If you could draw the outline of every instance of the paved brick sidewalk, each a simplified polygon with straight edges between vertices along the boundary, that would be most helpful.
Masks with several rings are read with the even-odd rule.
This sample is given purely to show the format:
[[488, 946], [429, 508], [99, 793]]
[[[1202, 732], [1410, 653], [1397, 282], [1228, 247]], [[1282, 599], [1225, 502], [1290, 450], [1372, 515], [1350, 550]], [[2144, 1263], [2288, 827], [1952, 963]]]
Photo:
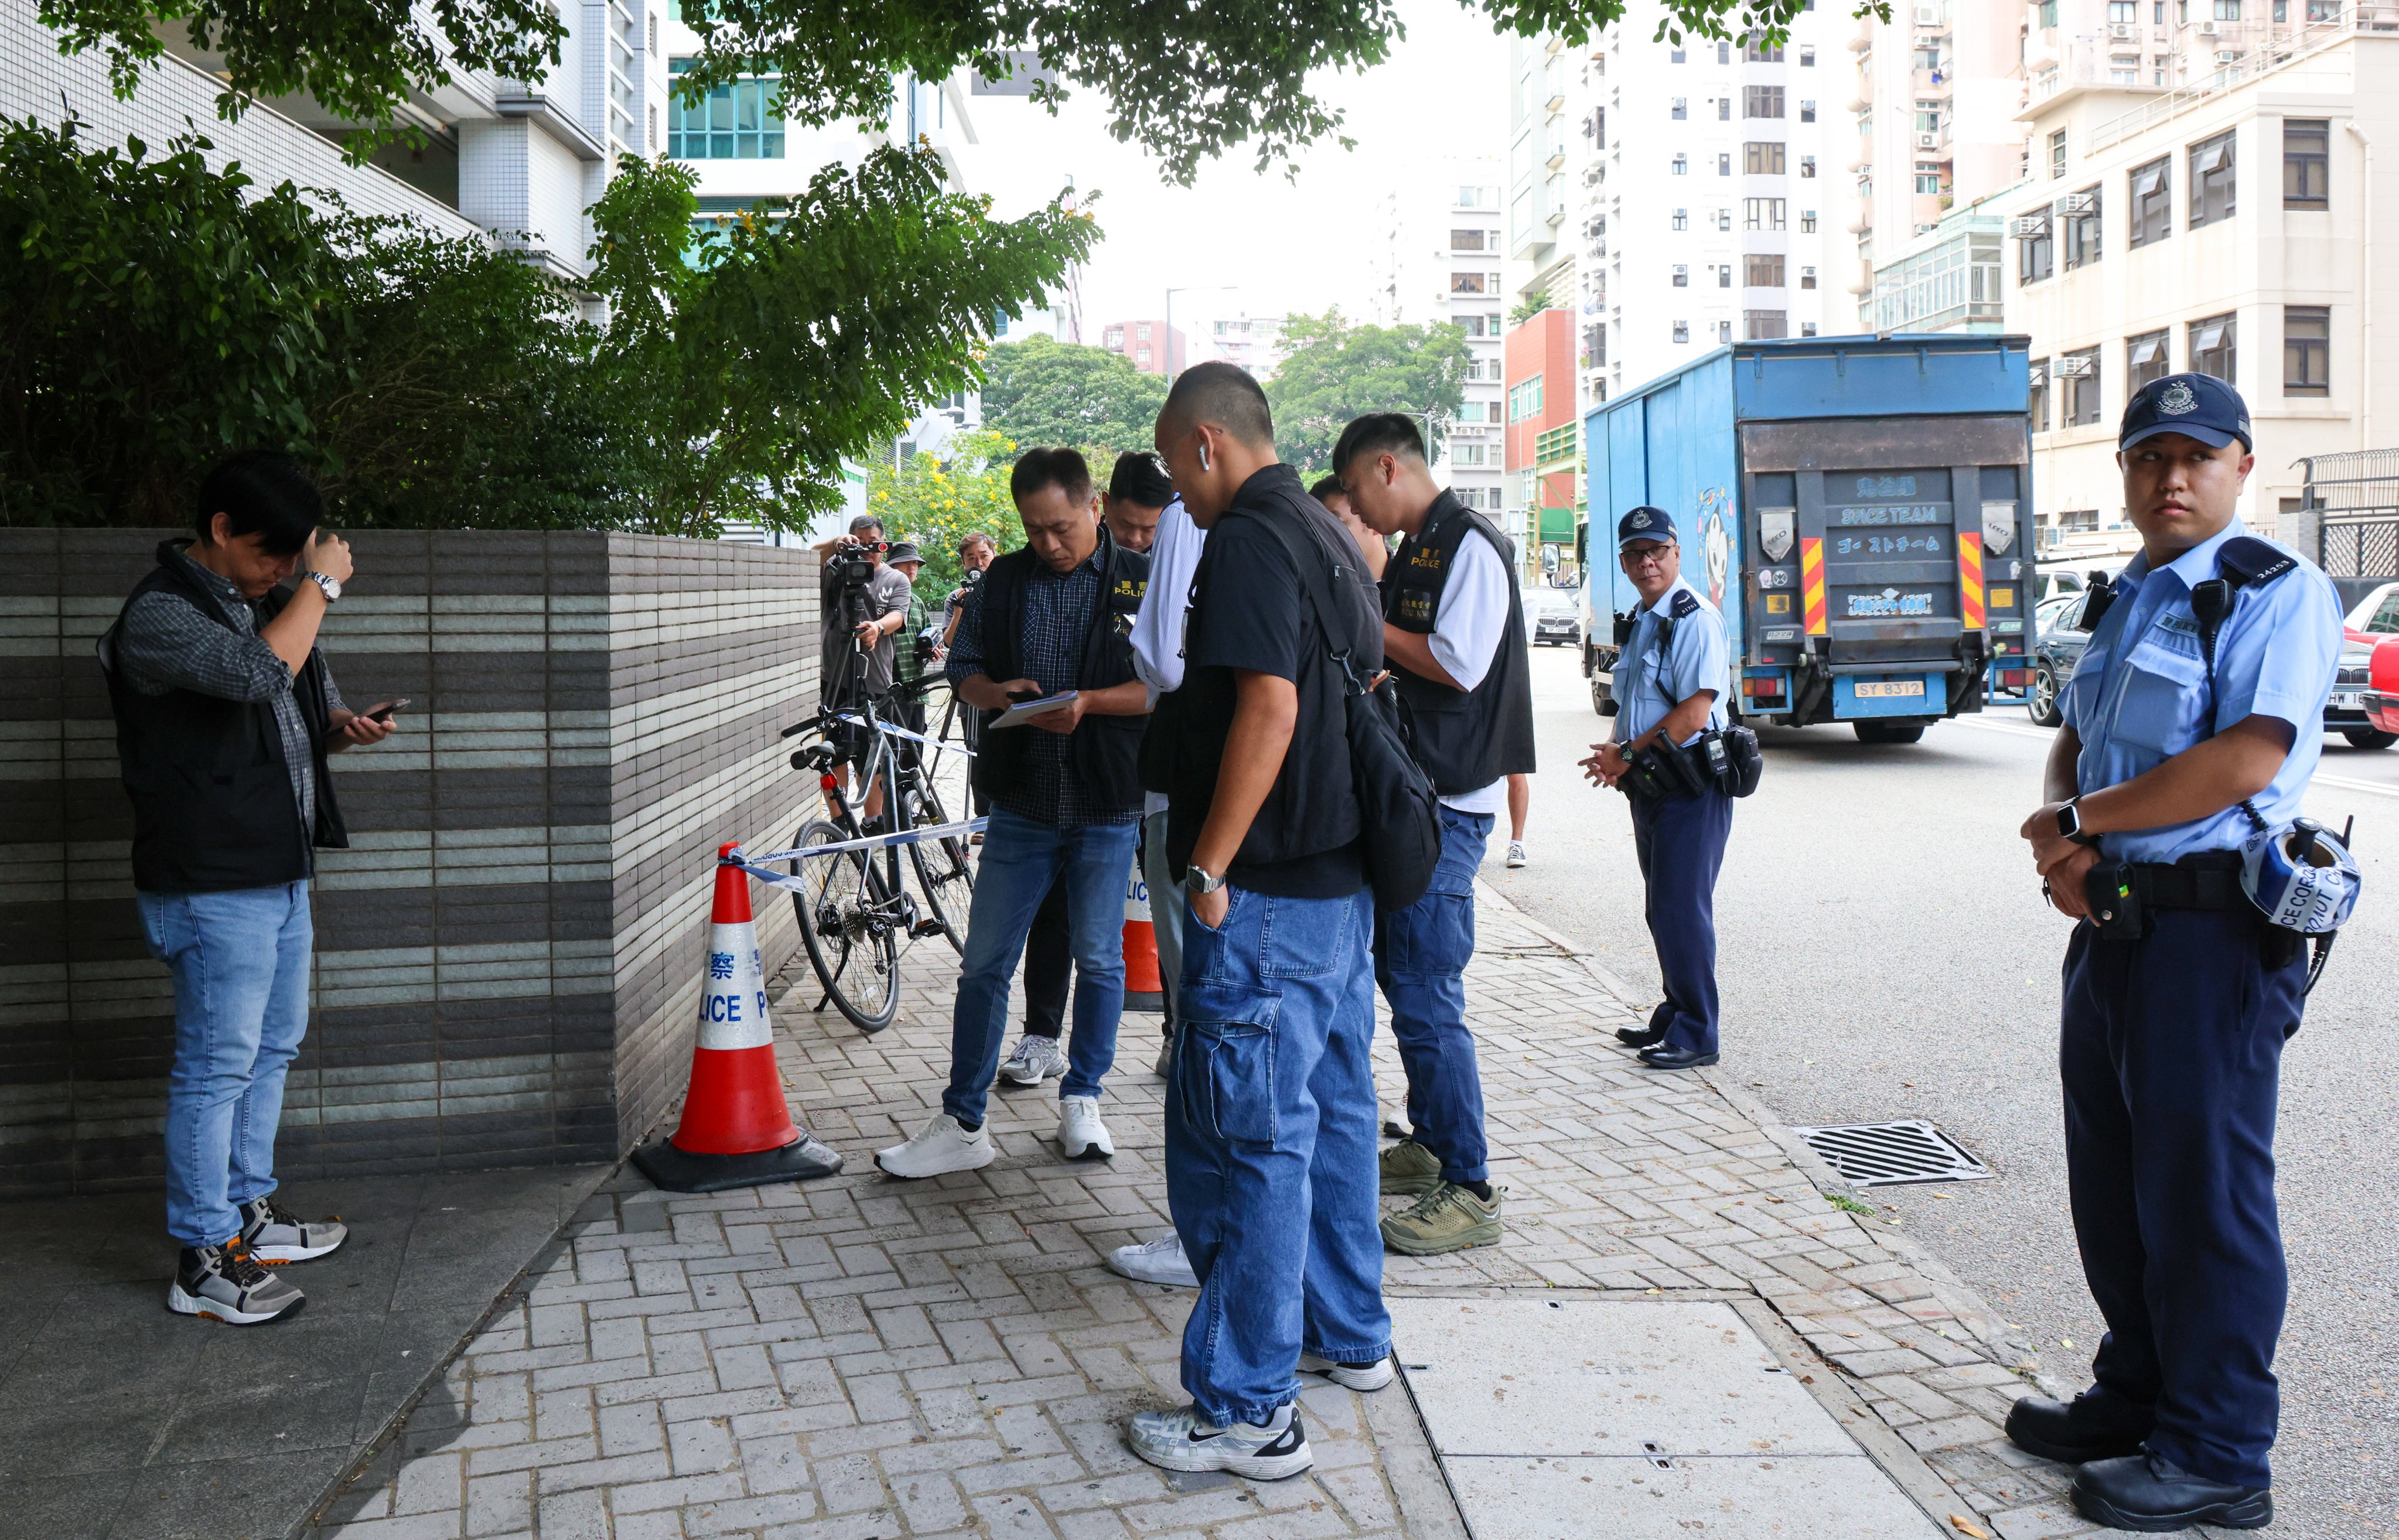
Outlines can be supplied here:
[[[1121, 1444], [1122, 1420], [1138, 1407], [1180, 1403], [1176, 1349], [1190, 1294], [1117, 1279], [1099, 1264], [1107, 1249], [1167, 1228], [1159, 1152], [1162, 1083], [1146, 1072], [1154, 1018], [1132, 1017], [1105, 1107], [1120, 1152], [1112, 1165], [1066, 1165], [1056, 1158], [1054, 1092], [994, 1097], [1001, 1160], [983, 1171], [903, 1185], [874, 1170], [871, 1152], [909, 1133], [936, 1107], [946, 1065], [953, 958], [919, 944], [899, 1022], [872, 1040], [805, 1008], [816, 993], [802, 961], [778, 1010], [778, 1047], [795, 1107], [850, 1163], [831, 1181], [698, 1198], [629, 1190], [590, 1209], [310, 1533], [362, 1540], [525, 1536], [581, 1540], [751, 1535], [771, 1540], [899, 1540], [902, 1536], [1462, 1536], [1464, 1531], [1403, 1391], [1364, 1398], [1318, 1383], [1303, 1393], [1319, 1468], [1281, 1484], [1164, 1474], [1133, 1460]], [[1438, 1259], [1389, 1258], [1389, 1292], [1540, 1291], [1730, 1299], [1919, 1505], [2013, 1540], [2087, 1532], [2062, 1499], [2063, 1472], [2014, 1452], [1998, 1434], [2030, 1350], [1902, 1235], [1827, 1200], [1836, 1179], [1722, 1078], [1644, 1072], [1609, 1034], [1635, 1018], [1602, 973], [1485, 888], [1469, 1003], [1480, 1041], [1496, 1178], [1509, 1190], [1505, 1244]], [[1403, 1083], [1386, 1034], [1376, 1056], [1385, 1105], [1398, 1105]]]

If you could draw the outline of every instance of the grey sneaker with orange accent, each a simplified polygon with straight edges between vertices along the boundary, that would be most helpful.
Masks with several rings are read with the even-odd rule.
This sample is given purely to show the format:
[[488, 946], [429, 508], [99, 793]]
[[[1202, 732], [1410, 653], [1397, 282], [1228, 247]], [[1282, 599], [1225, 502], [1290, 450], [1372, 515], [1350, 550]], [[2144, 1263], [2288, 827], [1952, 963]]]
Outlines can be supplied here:
[[313, 1261], [337, 1250], [346, 1240], [346, 1226], [336, 1219], [304, 1221], [282, 1209], [270, 1195], [237, 1207], [242, 1224], [240, 1239], [255, 1261], [270, 1265]]
[[265, 1324], [289, 1318], [305, 1306], [305, 1294], [254, 1260], [238, 1237], [223, 1245], [183, 1249], [168, 1299], [169, 1311], [238, 1326]]

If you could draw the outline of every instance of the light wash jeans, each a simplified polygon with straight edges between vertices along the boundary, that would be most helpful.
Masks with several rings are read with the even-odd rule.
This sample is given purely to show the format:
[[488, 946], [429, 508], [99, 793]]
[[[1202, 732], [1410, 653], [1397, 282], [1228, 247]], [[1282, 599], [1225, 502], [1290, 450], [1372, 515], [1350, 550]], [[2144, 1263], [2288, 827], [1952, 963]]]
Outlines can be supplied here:
[[1139, 831], [1135, 822], [1060, 829], [994, 809], [977, 866], [967, 944], [955, 1006], [951, 1077], [942, 1100], [943, 1110], [963, 1123], [982, 1123], [1001, 1055], [1010, 984], [1036, 913], [1063, 868], [1065, 875], [1076, 978], [1067, 1071], [1060, 1096], [1095, 1097], [1113, 1061], [1124, 992], [1122, 929], [1126, 885]]
[[1428, 893], [1406, 910], [1377, 912], [1376, 950], [1377, 979], [1390, 1006], [1392, 1030], [1407, 1081], [1407, 1110], [1415, 1139], [1441, 1160], [1441, 1177], [1456, 1183], [1484, 1182], [1488, 1175], [1484, 1104], [1474, 1041], [1466, 1022], [1462, 972], [1471, 960], [1475, 940], [1473, 885], [1494, 822], [1491, 815], [1470, 814], [1443, 804], [1439, 810], [1443, 846]]
[[307, 882], [211, 893], [135, 895], [146, 945], [172, 971], [177, 1010], [175, 1056], [169, 1078], [166, 1116], [168, 1228], [183, 1246], [220, 1245], [241, 1231], [236, 1207], [275, 1192], [274, 1154], [287, 1074], [306, 1029], [313, 931]]
[[1302, 1350], [1342, 1363], [1379, 1359], [1389, 1351], [1389, 1320], [1380, 1295], [1384, 1247], [1378, 1227], [1377, 1110], [1369, 1056], [1375, 1020], [1371, 959], [1373, 900], [1366, 890], [1348, 898], [1280, 898], [1233, 887], [1224, 925], [1212, 931], [1193, 913], [1186, 922], [1174, 1064], [1166, 1097], [1165, 1161], [1171, 1213], [1202, 1289], [1183, 1334], [1181, 1383], [1211, 1422], [1263, 1424], [1297, 1395], [1295, 1372]]

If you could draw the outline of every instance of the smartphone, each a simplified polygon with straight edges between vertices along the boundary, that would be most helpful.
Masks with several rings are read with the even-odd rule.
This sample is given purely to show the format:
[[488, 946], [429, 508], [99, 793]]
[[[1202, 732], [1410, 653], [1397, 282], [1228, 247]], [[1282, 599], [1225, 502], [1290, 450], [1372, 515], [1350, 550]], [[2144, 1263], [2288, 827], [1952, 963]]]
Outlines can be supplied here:
[[370, 720], [386, 723], [390, 722], [397, 711], [412, 704], [411, 697], [399, 697], [377, 708], [366, 714]]
[[1040, 691], [1035, 690], [1011, 690], [1006, 693], [1010, 702], [1023, 703], [1043, 698]]

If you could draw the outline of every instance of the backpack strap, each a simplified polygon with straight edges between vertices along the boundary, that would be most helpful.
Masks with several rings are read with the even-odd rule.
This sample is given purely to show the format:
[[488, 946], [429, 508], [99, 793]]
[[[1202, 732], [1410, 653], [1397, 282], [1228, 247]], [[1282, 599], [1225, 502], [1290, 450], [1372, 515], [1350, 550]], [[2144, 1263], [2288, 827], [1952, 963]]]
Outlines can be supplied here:
[[1337, 612], [1331, 586], [1335, 577], [1347, 577], [1357, 570], [1330, 559], [1304, 524], [1297, 533], [1284, 527], [1281, 521], [1241, 509], [1239, 516], [1253, 518], [1275, 534], [1294, 561], [1317, 619], [1327, 657], [1342, 676], [1346, 695], [1367, 695], [1367, 677], [1358, 670], [1347, 647], [1336, 649], [1335, 624]]

